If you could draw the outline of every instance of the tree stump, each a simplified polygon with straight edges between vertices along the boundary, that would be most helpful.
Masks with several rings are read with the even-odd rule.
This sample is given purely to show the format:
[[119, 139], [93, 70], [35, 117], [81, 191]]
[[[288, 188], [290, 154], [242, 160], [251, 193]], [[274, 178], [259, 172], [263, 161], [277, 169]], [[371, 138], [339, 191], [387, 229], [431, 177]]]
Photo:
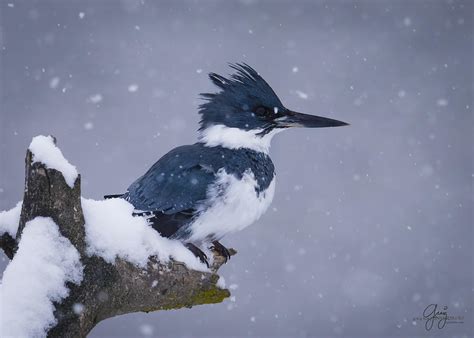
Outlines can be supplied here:
[[[59, 303], [54, 303], [56, 323], [46, 334], [52, 337], [84, 337], [102, 320], [115, 316], [139, 311], [144, 312], [173, 309], [221, 302], [231, 295], [229, 291], [216, 286], [219, 277], [216, 273], [220, 266], [224, 264], [225, 258], [214, 252], [213, 264], [209, 272], [190, 270], [185, 264], [172, 260], [166, 263], [159, 262], [156, 257], [149, 257], [147, 267], [139, 267], [123, 259], [116, 259], [115, 264], [110, 264], [100, 257], [87, 254], [84, 221], [81, 203], [81, 179], [79, 174], [72, 188], [67, 184], [61, 172], [47, 167], [42, 162], [33, 162], [33, 155], [29, 149], [26, 155], [25, 186], [24, 197], [18, 230], [15, 238], [6, 233], [0, 236], [0, 246], [9, 258], [13, 259], [26, 223], [38, 216], [51, 217], [58, 226], [60, 233], [74, 245], [80, 254], [83, 267], [83, 280], [79, 286], [68, 282], [69, 295]], [[8, 312], [8, 304], [3, 304], [4, 308]]]

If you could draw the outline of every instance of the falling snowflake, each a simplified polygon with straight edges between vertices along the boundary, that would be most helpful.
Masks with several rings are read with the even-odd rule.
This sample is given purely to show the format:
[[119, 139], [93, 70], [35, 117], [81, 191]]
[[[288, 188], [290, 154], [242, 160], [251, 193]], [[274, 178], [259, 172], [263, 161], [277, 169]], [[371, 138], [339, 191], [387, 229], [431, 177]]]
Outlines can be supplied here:
[[95, 95], [91, 95], [88, 99], [89, 102], [96, 104], [100, 103], [103, 99], [102, 95], [100, 94], [93, 94]]
[[84, 129], [87, 130], [92, 130], [94, 127], [93, 123], [89, 121], [90, 122], [86, 122], [84, 125]]
[[148, 324], [143, 324], [141, 325], [140, 326], [140, 331], [143, 336], [152, 336], [154, 331], [154, 327]]
[[55, 77], [51, 79], [49, 85], [51, 89], [54, 89], [58, 87], [56, 86], [58, 86], [60, 82], [60, 78], [59, 77]]
[[443, 107], [448, 105], [448, 100], [444, 98], [439, 98], [436, 103], [437, 103], [438, 106]]
[[79, 315], [83, 313], [84, 309], [84, 305], [80, 303], [76, 303], [74, 304], [73, 305], [73, 312], [77, 315]]
[[137, 84], [132, 84], [128, 86], [128, 91], [131, 92], [137, 92], [139, 87], [138, 86]]
[[304, 99], [308, 99], [308, 94], [305, 93], [299, 90], [296, 90], [295, 92], [298, 96], [299, 98]]

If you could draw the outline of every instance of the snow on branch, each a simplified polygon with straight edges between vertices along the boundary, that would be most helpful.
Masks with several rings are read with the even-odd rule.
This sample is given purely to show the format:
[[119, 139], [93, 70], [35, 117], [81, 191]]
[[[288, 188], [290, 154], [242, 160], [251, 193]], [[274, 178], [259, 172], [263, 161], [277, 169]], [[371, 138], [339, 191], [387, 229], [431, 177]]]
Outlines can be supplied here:
[[14, 260], [9, 264], [4, 272], [0, 291], [3, 311], [2, 316], [2, 335], [8, 337], [31, 337], [44, 336], [47, 330], [53, 326], [57, 321], [54, 316], [54, 307], [52, 301], [60, 301], [68, 295], [69, 290], [66, 286], [66, 282], [71, 282], [77, 284], [81, 282], [83, 269], [78, 252], [68, 239], [60, 235], [58, 228], [51, 218], [37, 217], [33, 220], [28, 222]]
[[77, 169], [65, 159], [60, 149], [55, 144], [55, 139], [51, 136], [47, 136], [39, 135], [41, 136], [34, 137], [29, 147], [29, 149], [33, 155], [33, 162], [41, 162], [48, 168], [57, 170], [61, 172], [67, 183], [72, 188], [74, 187], [74, 183], [78, 175]]
[[132, 216], [133, 206], [121, 199], [98, 201], [81, 198], [80, 187], [80, 177], [75, 167], [67, 161], [51, 136], [39, 136], [34, 138], [27, 152], [26, 163], [25, 191], [23, 201], [11, 210], [0, 213], [0, 246], [11, 260], [4, 273], [0, 289], [0, 336], [42, 336], [85, 337], [98, 322], [117, 315], [140, 311], [145, 312], [221, 302], [230, 295], [216, 272], [226, 259], [214, 252], [211, 268], [207, 268], [180, 243], [162, 237], [148, 225], [145, 219]]
[[158, 232], [149, 226], [145, 218], [132, 216], [134, 209], [130, 203], [122, 199], [111, 199], [99, 201], [82, 199], [82, 204], [85, 222], [87, 249], [87, 254], [100, 256], [106, 261], [113, 264], [116, 259], [123, 259], [136, 265], [142, 267], [146, 266], [149, 256], [156, 256], [162, 262], [168, 262], [170, 258], [185, 263], [188, 268], [200, 271], [207, 271], [207, 267], [198, 259], [180, 242], [161, 237]]

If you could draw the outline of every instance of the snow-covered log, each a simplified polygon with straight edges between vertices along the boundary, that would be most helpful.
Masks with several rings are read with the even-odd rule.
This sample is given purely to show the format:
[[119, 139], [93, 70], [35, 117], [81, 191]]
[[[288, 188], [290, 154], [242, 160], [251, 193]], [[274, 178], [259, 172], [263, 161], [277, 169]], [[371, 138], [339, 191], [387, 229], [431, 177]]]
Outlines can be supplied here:
[[42, 336], [85, 337], [98, 322], [114, 316], [139, 311], [146, 312], [171, 309], [221, 302], [230, 295], [216, 272], [225, 259], [214, 252], [210, 270], [198, 261], [181, 243], [162, 238], [146, 224], [146, 219], [131, 216], [133, 207], [123, 200], [96, 201], [81, 199], [80, 177], [75, 168], [63, 156], [52, 137], [39, 136], [34, 138], [27, 152], [24, 199], [15, 208], [0, 213], [0, 246], [11, 260], [4, 273], [0, 290], [0, 332], [2, 336]]

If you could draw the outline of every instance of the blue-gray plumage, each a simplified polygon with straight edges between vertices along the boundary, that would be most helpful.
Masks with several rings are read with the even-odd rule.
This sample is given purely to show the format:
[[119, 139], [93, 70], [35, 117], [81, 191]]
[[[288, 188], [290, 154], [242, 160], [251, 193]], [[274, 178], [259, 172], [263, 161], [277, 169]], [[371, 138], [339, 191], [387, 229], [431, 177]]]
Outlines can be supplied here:
[[189, 249], [207, 264], [205, 255], [194, 244], [212, 242], [215, 249], [228, 257], [228, 250], [218, 242], [225, 234], [240, 230], [252, 223], [264, 213], [273, 199], [275, 170], [269, 155], [270, 140], [276, 133], [290, 127], [327, 127], [347, 125], [343, 122], [317, 116], [298, 113], [285, 108], [273, 90], [257, 72], [246, 64], [230, 65], [236, 72], [227, 79], [212, 72], [208, 77], [222, 90], [217, 93], [200, 95], [208, 101], [201, 105], [199, 112], [201, 114], [199, 142], [193, 145], [182, 146], [172, 150], [162, 157], [142, 176], [132, 183], [125, 194], [105, 196], [126, 198], [136, 209], [135, 215], [147, 217], [153, 227], [164, 236], [178, 239], [186, 243]]
[[[233, 150], [219, 146], [213, 147], [207, 147], [201, 143], [177, 147], [165, 155], [159, 160], [141, 177], [133, 183], [123, 197], [135, 206], [138, 211], [154, 211], [153, 216], [157, 217], [161, 222], [157, 219], [152, 223], [157, 230], [169, 237], [183, 239], [189, 236], [186, 226], [195, 217], [199, 215], [197, 207], [206, 203], [208, 187], [214, 183], [220, 169], [240, 179], [249, 168], [253, 173], [258, 184], [255, 190], [257, 196], [268, 188], [274, 176], [274, 166], [269, 155], [244, 148]], [[179, 221], [175, 222], [178, 213], [182, 213]], [[172, 224], [170, 229], [170, 220]]]
[[[249, 169], [254, 173], [258, 186], [255, 190], [257, 194], [267, 189], [274, 175], [274, 166], [269, 156], [249, 149], [241, 149], [233, 150], [219, 146], [213, 147], [207, 147], [200, 143], [192, 145], [177, 147], [165, 155], [159, 160], [141, 177], [130, 186], [124, 197], [132, 203], [136, 209], [160, 211], [166, 214], [171, 214], [195, 207], [197, 203], [204, 201], [206, 197], [207, 187], [212, 184], [219, 170], [225, 170], [227, 174], [232, 174], [241, 179], [245, 171]], [[158, 197], [156, 191], [160, 192]]]

